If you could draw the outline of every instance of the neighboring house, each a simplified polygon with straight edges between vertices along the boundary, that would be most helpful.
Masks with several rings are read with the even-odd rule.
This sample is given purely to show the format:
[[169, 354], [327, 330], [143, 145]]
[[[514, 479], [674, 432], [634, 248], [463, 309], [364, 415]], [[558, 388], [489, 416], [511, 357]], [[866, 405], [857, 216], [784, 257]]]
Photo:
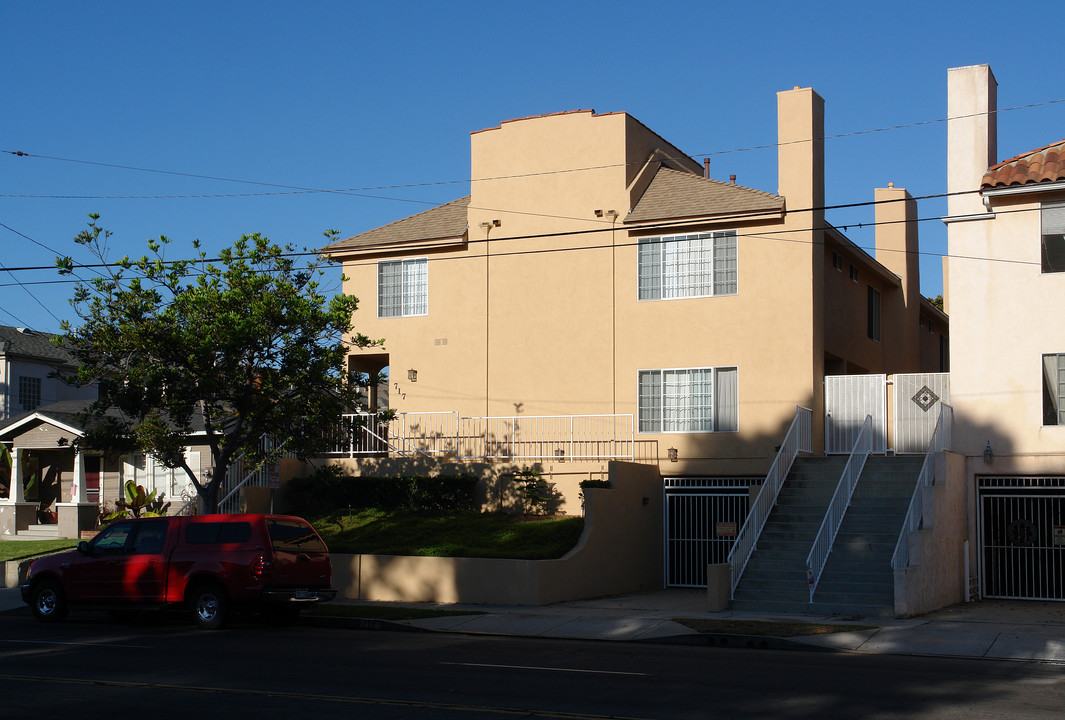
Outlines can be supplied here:
[[[778, 93], [779, 186], [775, 194], [709, 178], [709, 163], [703, 166], [628, 114], [581, 110], [511, 120], [471, 134], [471, 195], [332, 244], [324, 250], [344, 263], [345, 291], [364, 301], [353, 319], [358, 332], [385, 340], [384, 347], [351, 351], [348, 367], [355, 373], [388, 370], [389, 406], [400, 413], [392, 427], [393, 455], [419, 450], [461, 460], [490, 460], [515, 466], [534, 463], [559, 483], [604, 472], [607, 459], [622, 458], [658, 465], [664, 475], [763, 476], [799, 406], [813, 409], [815, 448], [823, 448], [825, 375], [946, 371], [948, 318], [920, 295], [915, 204], [904, 189], [879, 189], [875, 259], [824, 221], [823, 100], [809, 88]], [[562, 492], [575, 504], [575, 486]], [[383, 404], [371, 395], [369, 408]]]
[[[15, 492], [0, 500], [0, 534], [9, 535], [33, 525], [59, 524], [60, 536], [76, 537], [78, 528], [94, 527], [98, 513], [104, 507], [112, 508], [121, 496], [123, 484], [131, 479], [149, 491], [155, 490], [172, 503], [171, 511], [177, 511], [197, 493], [182, 470], [168, 469], [152, 457], [141, 454], [111, 457], [90, 448], [75, 454], [72, 448], [74, 442], [84, 436], [86, 428], [78, 418], [90, 401], [60, 401], [23, 413], [0, 424], [0, 441], [9, 446], [15, 459], [14, 477], [22, 477], [21, 487], [14, 486]], [[211, 467], [210, 448], [195, 434], [189, 438], [186, 454], [191, 468], [200, 476]]]
[[98, 396], [95, 386], [76, 387], [65, 382], [55, 374], [74, 374], [77, 366], [72, 356], [64, 349], [53, 344], [53, 335], [23, 328], [0, 326], [0, 421], [41, 406], [61, 401], [74, 400], [94, 400]]
[[996, 115], [997, 84], [989, 66], [979, 65], [949, 70], [948, 175], [948, 225], [949, 257], [945, 263], [947, 308], [951, 317], [951, 390], [956, 420], [952, 449], [965, 459], [956, 481], [966, 483], [971, 576], [978, 577], [980, 592], [987, 597], [1065, 600], [1065, 573], [1061, 572], [1065, 543], [1065, 325], [1061, 316], [1065, 291], [1065, 139], [998, 162]]

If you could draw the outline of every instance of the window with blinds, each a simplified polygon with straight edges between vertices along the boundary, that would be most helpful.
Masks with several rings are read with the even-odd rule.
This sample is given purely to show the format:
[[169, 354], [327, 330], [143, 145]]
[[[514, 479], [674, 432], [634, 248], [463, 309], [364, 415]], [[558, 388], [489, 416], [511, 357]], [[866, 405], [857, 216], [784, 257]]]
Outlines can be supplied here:
[[650, 370], [638, 371], [638, 430], [643, 433], [711, 432], [738, 431], [738, 371], [736, 367]]
[[427, 258], [406, 260], [384, 261], [378, 263], [378, 317], [399, 317], [428, 315], [428, 306]]
[[1043, 203], [1041, 207], [1041, 268], [1043, 273], [1050, 273], [1065, 272], [1065, 201], [1056, 203]]
[[733, 230], [677, 236], [646, 238], [639, 240], [638, 259], [638, 300], [655, 300], [732, 295], [737, 293], [738, 276], [737, 269], [737, 233]]

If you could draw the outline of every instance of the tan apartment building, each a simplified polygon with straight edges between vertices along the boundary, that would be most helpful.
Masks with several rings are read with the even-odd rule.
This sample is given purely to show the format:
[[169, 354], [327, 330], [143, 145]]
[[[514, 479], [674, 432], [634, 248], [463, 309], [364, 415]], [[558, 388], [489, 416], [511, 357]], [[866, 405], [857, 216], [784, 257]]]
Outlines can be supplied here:
[[1059, 312], [1065, 301], [1065, 148], [1063, 140], [998, 161], [996, 115], [997, 82], [987, 64], [948, 70], [948, 192], [949, 258], [945, 261], [946, 297], [951, 318], [951, 390], [955, 413], [954, 451], [965, 459], [959, 480], [967, 487], [971, 575], [978, 578], [984, 596], [1065, 600], [1065, 575], [1062, 571], [1065, 534], [1065, 328]]
[[821, 448], [825, 374], [936, 372], [946, 370], [947, 317], [919, 294], [915, 205], [904, 190], [892, 187], [876, 190], [878, 230], [875, 259], [824, 222], [824, 101], [810, 88], [778, 93], [779, 186], [774, 193], [711, 179], [705, 167], [626, 113], [566, 112], [512, 120], [471, 134], [470, 195], [332, 244], [325, 251], [344, 262], [345, 291], [363, 300], [353, 322], [358, 332], [385, 340], [382, 347], [351, 351], [350, 368], [360, 373], [388, 369], [387, 392], [370, 393], [369, 407], [388, 406], [402, 415], [433, 412], [482, 419], [455, 435], [487, 434], [501, 452], [437, 448], [460, 459], [533, 459], [548, 473], [603, 466], [613, 450], [599, 454], [557, 444], [507, 451], [511, 439], [555, 436], [568, 417], [588, 445], [616, 442], [616, 456], [658, 464], [663, 475], [764, 475], [799, 406], [812, 409], [815, 448]]

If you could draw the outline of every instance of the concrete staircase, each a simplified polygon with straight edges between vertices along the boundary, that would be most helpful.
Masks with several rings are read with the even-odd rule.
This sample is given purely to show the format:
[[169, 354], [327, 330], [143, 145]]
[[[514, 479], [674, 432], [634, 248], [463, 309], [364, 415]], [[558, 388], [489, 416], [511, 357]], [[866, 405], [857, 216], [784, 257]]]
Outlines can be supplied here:
[[50, 524], [46, 525], [30, 525], [26, 530], [17, 531], [14, 537], [8, 539], [29, 541], [36, 540], [54, 540], [59, 539], [59, 527], [55, 524]]
[[809, 603], [809, 593], [805, 562], [847, 460], [845, 456], [797, 458], [778, 495], [777, 503], [770, 514], [734, 595], [730, 608], [741, 611], [796, 613], [805, 612]]
[[894, 616], [894, 576], [890, 564], [923, 461], [923, 457], [869, 457], [820, 579], [810, 612], [846, 616]]
[[795, 462], [737, 588], [731, 609], [758, 612], [837, 614], [843, 616], [890, 616], [894, 614], [894, 584], [890, 561], [923, 459], [919, 457], [869, 457], [861, 476], [811, 605], [806, 572], [806, 559], [847, 460], [844, 455], [820, 458], [799, 458]]

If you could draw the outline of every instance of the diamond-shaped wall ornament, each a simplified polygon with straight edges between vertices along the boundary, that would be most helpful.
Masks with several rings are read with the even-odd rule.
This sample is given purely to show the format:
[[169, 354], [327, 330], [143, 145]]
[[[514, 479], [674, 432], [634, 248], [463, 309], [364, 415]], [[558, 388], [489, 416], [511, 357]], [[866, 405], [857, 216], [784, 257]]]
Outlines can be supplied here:
[[925, 412], [928, 412], [940, 399], [926, 384], [912, 397], [912, 401]]

